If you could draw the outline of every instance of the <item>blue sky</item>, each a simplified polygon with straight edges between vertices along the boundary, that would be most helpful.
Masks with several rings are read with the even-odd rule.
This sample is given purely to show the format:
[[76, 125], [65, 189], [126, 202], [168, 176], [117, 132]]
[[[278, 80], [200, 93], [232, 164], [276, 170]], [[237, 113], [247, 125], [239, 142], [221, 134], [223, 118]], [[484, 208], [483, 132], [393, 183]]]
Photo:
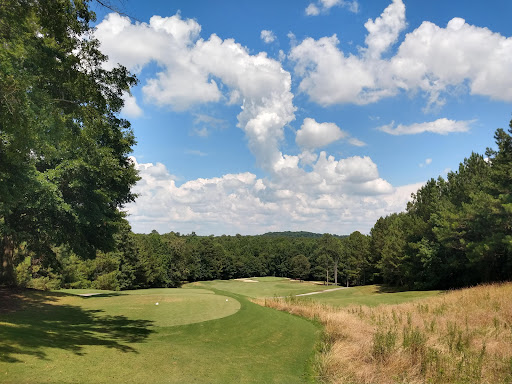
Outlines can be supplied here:
[[311, 1], [149, 1], [125, 1], [121, 10], [139, 21], [97, 9], [97, 36], [110, 59], [109, 68], [119, 62], [138, 75], [139, 83], [127, 97], [123, 115], [131, 121], [138, 143], [132, 155], [142, 178], [133, 191], [140, 193], [137, 202], [126, 207], [133, 230], [208, 234], [258, 234], [270, 231], [299, 230], [345, 234], [358, 230], [367, 234], [378, 217], [403, 210], [412, 192], [429, 179], [457, 169], [459, 163], [473, 151], [481, 153], [492, 144], [495, 128], [506, 128], [512, 116], [512, 26], [507, 18], [512, 12], [512, 2], [504, 0], [486, 1], [319, 0]]

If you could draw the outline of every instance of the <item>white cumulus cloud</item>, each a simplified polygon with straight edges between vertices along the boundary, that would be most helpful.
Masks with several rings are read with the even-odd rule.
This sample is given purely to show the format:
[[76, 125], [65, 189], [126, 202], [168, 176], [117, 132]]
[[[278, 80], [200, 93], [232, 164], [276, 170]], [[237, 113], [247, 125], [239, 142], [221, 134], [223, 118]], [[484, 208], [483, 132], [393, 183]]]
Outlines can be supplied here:
[[[131, 23], [129, 19], [116, 14], [110, 14], [97, 26], [96, 35], [102, 45], [102, 49], [109, 57], [112, 63], [120, 63], [135, 71], [140, 70], [150, 62], [157, 62], [162, 69], [154, 77], [147, 80], [142, 89], [147, 101], [162, 106], [169, 106], [177, 110], [184, 110], [198, 104], [223, 101], [231, 104], [240, 103], [242, 110], [238, 116], [238, 126], [246, 133], [250, 149], [255, 156], [260, 166], [267, 170], [274, 170], [275, 165], [284, 162], [284, 157], [278, 148], [284, 136], [283, 128], [295, 118], [291, 89], [291, 74], [282, 69], [280, 62], [267, 57], [266, 53], [251, 55], [247, 49], [232, 39], [223, 40], [213, 33], [206, 41], [200, 37], [201, 26], [192, 19], [183, 20], [179, 14], [169, 17], [152, 16], [149, 23]], [[202, 129], [197, 132], [203, 136], [208, 133]]]
[[[307, 38], [292, 48], [288, 57], [295, 62], [294, 72], [301, 78], [299, 89], [308, 94], [311, 100], [323, 106], [343, 103], [368, 104], [404, 91], [411, 92], [421, 91], [427, 98], [426, 109], [443, 105], [445, 97], [455, 88], [466, 87], [471, 94], [487, 96], [495, 100], [512, 101], [512, 37], [505, 37], [488, 29], [468, 24], [462, 18], [452, 18], [444, 28], [426, 21], [400, 41], [400, 34], [406, 26], [405, 6], [402, 0], [393, 0], [380, 16], [364, 24], [368, 32], [365, 41], [365, 46], [360, 48], [357, 54], [345, 53], [339, 46], [337, 35], [317, 39]], [[395, 44], [399, 45], [394, 53], [390, 50]], [[391, 56], [386, 58], [382, 57], [387, 51]]]
[[320, 10], [314, 3], [310, 3], [306, 9], [305, 10], [306, 15], [311, 16], [316, 16], [320, 14]]
[[406, 27], [405, 14], [405, 6], [401, 0], [393, 0], [392, 4], [387, 7], [382, 14], [382, 15], [374, 20], [369, 19], [364, 25], [368, 32], [365, 41], [367, 47], [366, 52], [373, 58], [380, 58], [381, 54], [390, 48], [398, 39], [399, 35]]
[[470, 128], [470, 126], [473, 121], [457, 121], [443, 118], [431, 122], [417, 123], [409, 125], [398, 124], [396, 127], [394, 121], [390, 124], [381, 126], [376, 129], [392, 135], [407, 135], [418, 134], [426, 132], [434, 133], [444, 135], [456, 132], [467, 132]]
[[431, 164], [432, 163], [432, 159], [430, 158], [426, 158], [424, 162], [420, 163], [419, 166], [421, 168], [425, 167]]
[[300, 130], [296, 134], [296, 143], [301, 147], [311, 149], [320, 148], [347, 136], [348, 134], [340, 129], [335, 123], [319, 123], [311, 118], [305, 118]]
[[262, 30], [260, 36], [263, 41], [267, 44], [269, 44], [275, 41], [276, 39], [276, 35], [270, 30]]
[[366, 146], [366, 143], [356, 138], [351, 138], [347, 140], [350, 144], [355, 146], [360, 147]]
[[222, 95], [216, 82], [209, 78], [208, 72], [195, 64], [191, 50], [198, 38], [201, 28], [197, 22], [191, 19], [183, 20], [179, 14], [169, 17], [153, 16], [150, 20], [149, 24], [141, 23], [132, 24], [130, 19], [111, 12], [96, 28], [95, 35], [101, 43], [103, 52], [108, 53], [110, 66], [121, 63], [131, 70], [137, 72], [151, 62], [155, 62], [165, 69], [154, 78], [149, 79], [143, 87], [143, 93], [147, 100], [158, 105], [169, 105], [178, 110], [183, 110], [195, 104], [219, 101]]
[[311, 16], [316, 16], [320, 14], [326, 12], [333, 7], [337, 6], [345, 8], [354, 13], [358, 13], [359, 9], [359, 3], [355, 0], [351, 1], [343, 0], [318, 0], [316, 4], [311, 2], [305, 10], [306, 15]]
[[416, 191], [421, 184], [410, 185], [394, 188], [378, 177], [377, 166], [367, 157], [353, 157], [337, 162], [322, 151], [315, 165], [317, 172], [311, 173], [299, 172], [288, 178], [262, 179], [251, 173], [229, 174], [214, 178], [192, 180], [177, 186], [175, 177], [161, 164], [139, 163], [133, 159], [142, 179], [134, 186], [134, 192], [139, 194], [137, 201], [126, 206], [130, 222], [135, 232], [149, 232], [154, 229], [160, 232], [178, 231], [188, 233], [194, 231], [200, 234], [257, 234], [274, 230], [305, 230], [320, 232], [350, 233], [356, 229], [367, 233], [379, 217], [404, 209], [411, 193]]
[[139, 117], [143, 115], [143, 111], [138, 104], [136, 99], [135, 96], [131, 95], [126, 92], [124, 92], [122, 97], [124, 101], [124, 105], [121, 111], [122, 114], [130, 118], [135, 118]]

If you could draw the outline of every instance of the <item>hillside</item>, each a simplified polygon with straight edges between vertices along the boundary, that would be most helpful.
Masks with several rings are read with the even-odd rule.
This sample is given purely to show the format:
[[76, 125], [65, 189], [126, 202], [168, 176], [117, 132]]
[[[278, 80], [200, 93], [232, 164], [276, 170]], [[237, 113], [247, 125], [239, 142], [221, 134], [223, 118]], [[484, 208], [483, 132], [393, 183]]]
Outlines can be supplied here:
[[[281, 232], [268, 232], [259, 236], [268, 237], [279, 237], [300, 238], [320, 238], [324, 235], [323, 234], [304, 231], [285, 231]], [[333, 234], [333, 236], [339, 238], [344, 238], [348, 236], [346, 235], [337, 235]]]

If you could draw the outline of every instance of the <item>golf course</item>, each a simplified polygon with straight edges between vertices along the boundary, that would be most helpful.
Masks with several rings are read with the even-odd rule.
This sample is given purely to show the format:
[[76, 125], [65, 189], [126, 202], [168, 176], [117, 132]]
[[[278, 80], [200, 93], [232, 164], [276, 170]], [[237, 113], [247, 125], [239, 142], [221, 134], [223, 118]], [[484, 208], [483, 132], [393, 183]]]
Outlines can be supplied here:
[[[26, 290], [1, 292], [5, 298], [0, 303], [0, 382], [5, 383], [286, 383], [317, 382], [315, 361], [322, 334], [321, 325], [313, 321], [252, 303], [250, 298], [278, 297], [320, 291], [331, 287], [281, 278], [267, 277], [225, 281], [211, 281], [188, 284], [178, 289], [151, 289], [128, 291], [72, 290], [46, 291]], [[310, 296], [318, 301], [324, 294], [331, 301], [338, 299], [341, 303], [355, 296], [364, 301], [373, 296], [386, 297], [400, 294], [379, 294], [373, 289], [349, 288]]]

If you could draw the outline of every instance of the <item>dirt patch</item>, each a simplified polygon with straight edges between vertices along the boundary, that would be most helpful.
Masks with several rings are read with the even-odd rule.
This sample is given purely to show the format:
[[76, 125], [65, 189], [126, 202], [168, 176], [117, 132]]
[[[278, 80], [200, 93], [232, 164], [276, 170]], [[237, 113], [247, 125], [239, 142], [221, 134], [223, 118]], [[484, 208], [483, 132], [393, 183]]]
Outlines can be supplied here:
[[2, 287], [0, 290], [0, 313], [6, 313], [20, 310], [29, 305], [51, 304], [60, 300], [63, 295], [57, 292], [41, 291], [25, 288], [6, 288]]
[[4, 288], [0, 288], [0, 313], [5, 313], [14, 311], [18, 310], [21, 306], [22, 299], [21, 290]]

